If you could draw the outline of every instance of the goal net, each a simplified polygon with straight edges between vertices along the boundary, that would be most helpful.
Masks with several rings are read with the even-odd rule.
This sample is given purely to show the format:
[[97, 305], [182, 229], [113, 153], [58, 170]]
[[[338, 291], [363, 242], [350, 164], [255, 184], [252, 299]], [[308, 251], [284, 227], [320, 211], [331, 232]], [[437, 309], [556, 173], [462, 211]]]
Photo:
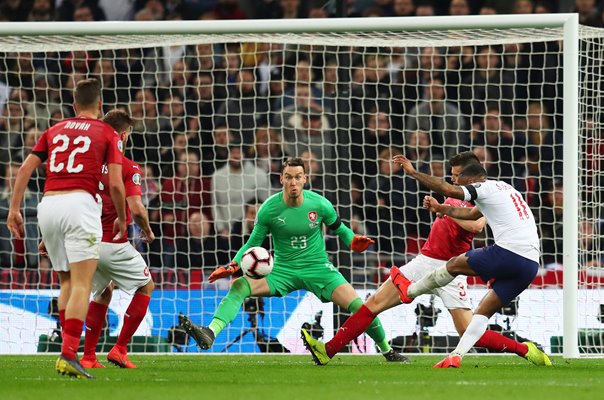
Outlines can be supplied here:
[[[406, 154], [420, 171], [445, 178], [449, 176], [448, 158], [461, 151], [475, 151], [492, 178], [508, 181], [523, 193], [538, 222], [543, 252], [540, 274], [527, 291], [490, 320], [491, 327], [521, 340], [533, 340], [552, 353], [562, 353], [563, 337], [568, 338], [564, 355], [603, 353], [602, 238], [602, 88], [602, 30], [580, 27], [578, 32], [563, 26], [574, 15], [534, 16], [460, 18], [397, 18], [312, 21], [180, 21], [161, 23], [12, 24], [0, 42], [0, 170], [3, 175], [0, 211], [5, 221], [15, 173], [43, 130], [73, 113], [71, 92], [76, 81], [95, 76], [103, 83], [103, 111], [118, 107], [129, 111], [135, 121], [125, 154], [141, 165], [143, 197], [157, 240], [148, 246], [139, 241], [136, 226], [131, 227], [132, 242], [148, 262], [156, 286], [147, 315], [134, 339], [132, 351], [199, 351], [178, 329], [180, 312], [206, 326], [229, 287], [227, 279], [211, 285], [206, 279], [216, 266], [228, 263], [250, 234], [259, 204], [280, 189], [280, 165], [287, 156], [300, 156], [308, 163], [308, 188], [329, 198], [342, 218], [355, 232], [371, 236], [377, 243], [364, 254], [353, 254], [331, 231], [326, 233], [326, 247], [332, 261], [365, 299], [385, 280], [392, 265], [403, 265], [418, 254], [429, 233], [434, 217], [420, 207], [426, 191], [389, 162], [394, 154]], [[45, 175], [42, 167], [29, 182], [23, 212], [26, 230], [25, 240], [12, 239], [3, 220], [0, 230], [0, 354], [57, 351], [55, 299], [59, 286], [48, 259], [39, 256], [36, 206], [41, 196]], [[237, 318], [217, 337], [213, 352], [304, 351], [298, 329], [307, 323], [315, 334], [329, 340], [348, 313], [302, 290], [280, 297], [247, 300]], [[397, 307], [380, 316], [388, 339], [405, 352], [445, 352], [454, 348], [459, 338], [449, 315], [438, 296], [421, 296], [411, 305]], [[117, 290], [111, 305], [100, 351], [107, 351], [118, 332], [130, 296]], [[466, 289], [475, 307], [488, 288], [484, 282], [471, 278]], [[348, 349], [352, 352], [376, 353], [375, 344], [364, 335]], [[474, 239], [475, 248], [493, 242], [489, 230]], [[569, 237], [571, 252], [563, 251], [564, 230]], [[571, 70], [578, 56], [579, 72]], [[579, 54], [571, 52], [579, 39]]]

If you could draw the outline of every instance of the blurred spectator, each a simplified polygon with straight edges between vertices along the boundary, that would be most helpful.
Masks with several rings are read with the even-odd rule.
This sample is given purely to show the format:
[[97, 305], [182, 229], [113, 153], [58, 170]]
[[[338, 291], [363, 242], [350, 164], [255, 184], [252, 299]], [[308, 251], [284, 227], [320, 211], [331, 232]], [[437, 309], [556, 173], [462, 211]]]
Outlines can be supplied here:
[[54, 0], [34, 0], [28, 15], [28, 21], [55, 21], [55, 7]]
[[[249, 238], [253, 229], [255, 222], [257, 213], [260, 207], [260, 204], [257, 199], [253, 198], [246, 203], [243, 218], [234, 222], [231, 229], [230, 244], [230, 260], [234, 257], [237, 252]], [[270, 249], [270, 240], [268, 236], [266, 236], [261, 246], [267, 249]]]
[[165, 16], [166, 12], [165, 6], [163, 1], [159, 0], [142, 0], [142, 7], [137, 11], [137, 15], [142, 12], [148, 13], [153, 20], [163, 20]]
[[324, 18], [328, 18], [329, 16], [327, 9], [325, 8], [328, 6], [321, 1], [316, 0], [310, 4], [308, 12], [308, 18], [315, 19]]
[[399, 17], [410, 16], [415, 16], [415, 6], [413, 0], [392, 0], [392, 9], [393, 13], [390, 15]]
[[28, 117], [24, 108], [26, 105], [21, 103], [12, 95], [4, 111], [0, 116], [0, 160], [5, 162], [13, 159], [13, 155], [19, 151], [23, 145], [23, 132], [32, 127], [32, 121]]
[[575, 0], [575, 6], [573, 12], [579, 13], [579, 24], [597, 27], [602, 27], [602, 20], [596, 6], [596, 0]]
[[479, 15], [494, 15], [498, 14], [497, 7], [496, 9], [495, 5], [489, 2], [487, 2], [481, 6], [479, 10]]
[[230, 233], [231, 223], [243, 217], [245, 203], [254, 198], [263, 201], [269, 196], [269, 183], [267, 174], [257, 167], [250, 161], [243, 159], [243, 154], [241, 143], [234, 141], [229, 144], [229, 158], [227, 164], [214, 172], [212, 179], [212, 202], [215, 227], [218, 234], [227, 237]]
[[213, 10], [214, 18], [217, 20], [233, 20], [246, 19], [248, 18], [244, 11], [240, 8], [238, 0], [218, 0]]
[[402, 133], [395, 131], [391, 128], [390, 117], [387, 113], [381, 110], [375, 110], [365, 115], [364, 131], [353, 131], [350, 153], [352, 161], [352, 170], [356, 176], [354, 179], [364, 179], [359, 182], [363, 188], [367, 184], [368, 180], [372, 179], [378, 175], [379, 163], [378, 156], [383, 150], [391, 148], [391, 146], [398, 148], [402, 147], [403, 139]]
[[214, 234], [211, 219], [203, 213], [195, 212], [188, 217], [186, 235], [177, 239], [176, 244], [176, 267], [186, 269], [202, 269], [204, 276], [220, 265], [226, 265], [231, 259], [229, 253], [229, 244], [227, 240]]
[[128, 104], [130, 98], [127, 87], [124, 87], [122, 83], [117, 81], [117, 77], [113, 59], [108, 57], [104, 57], [96, 61], [92, 70], [92, 76], [98, 79], [101, 83], [104, 113], [116, 107]]
[[[22, 210], [25, 224], [25, 236], [22, 240], [13, 238], [8, 230], [6, 224], [0, 224], [0, 268], [26, 267], [31, 268], [36, 268], [38, 264], [38, 248], [37, 205], [40, 199], [39, 192], [33, 192], [27, 187], [24, 196], [24, 206]], [[0, 218], [7, 219], [9, 205], [12, 192], [20, 164], [14, 163], [9, 163], [4, 166], [3, 184], [0, 188]]]
[[[418, 221], [417, 186], [412, 179], [406, 178], [401, 171], [401, 167], [391, 162], [393, 155], [402, 154], [400, 150], [387, 148], [381, 151], [378, 157], [379, 165], [379, 175], [370, 180], [365, 190], [365, 222], [369, 236], [375, 238], [377, 251], [381, 253], [392, 254], [399, 257], [406, 253], [405, 239], [411, 235], [415, 234], [416, 230], [412, 225]], [[408, 232], [407, 228], [411, 228]]]
[[513, 3], [512, 9], [512, 13], [515, 14], [529, 14], [533, 13], [534, 5], [532, 0], [515, 0]]
[[442, 79], [437, 78], [432, 78], [424, 88], [423, 100], [414, 108], [410, 112], [406, 120], [405, 126], [408, 131], [422, 130], [430, 134], [430, 143], [438, 149], [442, 156], [448, 158], [459, 152], [459, 145], [468, 145], [469, 141], [468, 131], [465, 119], [461, 115], [456, 105], [447, 101]]
[[579, 262], [582, 267], [591, 269], [595, 268], [599, 269], [604, 267], [604, 246], [601, 237], [601, 233], [599, 232], [595, 222], [591, 219], [582, 219], [579, 223], [579, 244], [578, 248], [579, 252]]
[[202, 168], [204, 176], [210, 176], [218, 169], [222, 168], [227, 162], [229, 158], [229, 151], [228, 147], [230, 143], [236, 141], [235, 137], [225, 125], [215, 127], [217, 128], [213, 130], [213, 137], [211, 143], [202, 142], [202, 155], [203, 159], [202, 164]]
[[468, 5], [468, 0], [452, 0], [450, 1], [449, 10], [449, 15], [454, 16], [461, 16], [470, 15], [471, 11], [469, 4]]
[[[193, 76], [193, 80], [186, 94], [185, 107], [186, 113], [189, 118], [187, 135], [191, 146], [201, 147], [202, 154], [206, 154], [211, 151], [212, 142], [214, 142], [213, 135], [214, 129], [218, 126], [214, 124], [216, 110], [221, 106], [224, 96], [219, 94], [218, 84], [211, 73], [198, 73]], [[211, 172], [207, 172], [204, 167], [204, 174], [211, 174]], [[209, 160], [204, 158], [204, 162]], [[224, 84], [222, 88], [224, 91]]]
[[476, 68], [463, 81], [460, 90], [460, 98], [459, 100], [460, 108], [463, 114], [475, 120], [485, 114], [486, 106], [488, 102], [498, 102], [500, 113], [507, 117], [511, 116], [513, 109], [512, 104], [514, 97], [514, 78], [509, 71], [502, 70], [501, 65], [501, 53], [493, 47], [487, 46], [478, 51], [476, 58]]
[[242, 142], [246, 146], [251, 146], [254, 142], [254, 130], [258, 123], [267, 120], [268, 106], [265, 100], [257, 96], [255, 75], [252, 69], [241, 69], [237, 76], [238, 93], [236, 97], [226, 102], [217, 110], [215, 124], [218, 125], [226, 125]]
[[544, 201], [541, 207], [538, 208], [539, 213], [534, 213], [539, 217], [538, 224], [539, 233], [542, 243], [542, 262], [545, 269], [562, 269], [563, 257], [562, 241], [563, 237], [563, 186], [561, 180], [555, 180], [550, 188], [544, 188]]
[[95, 21], [95, 16], [90, 6], [85, 4], [82, 4], [75, 7], [73, 14], [72, 21], [77, 22], [90, 22]]
[[27, 19], [29, 9], [29, 5], [27, 1], [23, 0], [4, 0], [0, 6], [0, 16], [2, 16], [8, 21], [14, 22], [23, 21]]
[[499, 111], [498, 104], [490, 102], [488, 108], [482, 122], [481, 129], [473, 134], [472, 145], [477, 146], [485, 145], [491, 152], [498, 170], [497, 174], [493, 171], [493, 174], [488, 177], [504, 180], [510, 184], [518, 173], [518, 169], [524, 157], [524, 145], [526, 140], [521, 133], [516, 134], [512, 131], [510, 126], [504, 122]]
[[555, 10], [553, 6], [549, 1], [545, 0], [543, 1], [536, 1], [534, 4], [534, 13], [537, 14], [547, 13], [551, 13], [555, 12]]
[[112, 0], [99, 0], [99, 5], [103, 10], [105, 14], [108, 21], [128, 21], [133, 19], [134, 15], [134, 7], [137, 0], [122, 0], [118, 1]]
[[175, 266], [172, 257], [174, 250], [174, 241], [179, 237], [186, 235], [188, 217], [195, 212], [203, 212], [211, 219], [211, 179], [200, 176], [200, 165], [198, 156], [194, 153], [184, 153], [179, 156], [176, 163], [176, 176], [164, 181], [161, 190], [161, 214], [162, 228], [163, 266]]
[[6, 79], [5, 83], [12, 88], [19, 88], [30, 89], [34, 87], [34, 82], [36, 73], [33, 62], [33, 54], [29, 52], [19, 52], [17, 53], [12, 53], [8, 60], [6, 68]]
[[415, 164], [415, 168], [419, 171], [425, 173], [429, 173], [430, 161], [433, 157], [430, 135], [426, 131], [420, 130], [419, 130], [408, 133], [407, 138], [405, 152], [406, 157]]
[[[87, 18], [80, 21], [87, 21], [91, 20], [96, 21], [102, 21], [107, 20], [104, 11], [98, 5], [98, 0], [63, 0], [57, 9], [57, 21], [76, 21], [76, 13], [79, 9], [82, 14], [82, 18]], [[88, 16], [83, 16], [83, 6], [88, 8], [92, 18], [88, 20]]]
[[33, 126], [42, 131], [46, 130], [50, 125], [50, 116], [52, 112], [58, 109], [66, 116], [70, 112], [61, 105], [58, 90], [49, 87], [47, 78], [44, 76], [38, 76], [35, 80], [35, 85], [33, 89], [32, 101], [28, 105], [27, 110], [27, 114], [33, 118]]
[[324, 176], [321, 164], [314, 153], [310, 151], [305, 151], [301, 153], [300, 157], [304, 160], [305, 168], [307, 172], [307, 182], [303, 189], [311, 190], [325, 196], [326, 187], [324, 181]]
[[[133, 161], [137, 162], [141, 164], [150, 163], [157, 165], [160, 160], [159, 151], [159, 136], [158, 109], [157, 98], [153, 91], [149, 89], [140, 89], [135, 92], [134, 97], [130, 105], [130, 113], [134, 122], [133, 128], [133, 132], [130, 137], [131, 145], [130, 150], [132, 154]], [[156, 169], [156, 173], [160, 172]]]
[[[176, 132], [174, 133], [164, 133], [159, 137], [161, 138], [159, 148], [159, 168], [162, 178], [172, 177], [176, 174], [177, 166], [177, 161], [189, 152], [188, 148], [186, 135], [182, 132]], [[196, 153], [193, 149], [190, 153]]]
[[255, 134], [255, 146], [249, 150], [249, 160], [253, 160], [256, 166], [268, 175], [271, 191], [276, 190], [278, 191], [282, 186], [280, 182], [281, 168], [283, 160], [287, 158], [283, 150], [282, 140], [278, 132], [264, 125], [257, 127]]
[[434, 16], [435, 14], [435, 10], [432, 1], [426, 0], [420, 0], [416, 3], [416, 7], [415, 14], [417, 16]]

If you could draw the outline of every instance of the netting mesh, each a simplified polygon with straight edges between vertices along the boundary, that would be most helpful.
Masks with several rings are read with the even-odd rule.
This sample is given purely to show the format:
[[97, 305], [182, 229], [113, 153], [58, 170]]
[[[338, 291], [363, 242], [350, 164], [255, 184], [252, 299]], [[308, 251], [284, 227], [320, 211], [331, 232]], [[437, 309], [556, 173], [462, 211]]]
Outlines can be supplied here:
[[[430, 231], [433, 216], [419, 207], [427, 192], [390, 163], [393, 154], [405, 153], [420, 171], [447, 178], [447, 159], [459, 151], [473, 150], [483, 162], [491, 178], [509, 181], [524, 194], [538, 221], [543, 250], [542, 271], [534, 286], [521, 296], [519, 306], [494, 317], [491, 322], [522, 338], [531, 338], [554, 352], [562, 331], [561, 309], [562, 231], [561, 211], [562, 145], [562, 75], [561, 28], [323, 34], [47, 36], [2, 38], [0, 74], [0, 163], [4, 178], [0, 210], [6, 218], [11, 183], [19, 165], [44, 129], [73, 114], [71, 93], [75, 82], [94, 75], [102, 81], [104, 112], [116, 107], [127, 109], [136, 121], [125, 153], [144, 168], [143, 195], [157, 240], [148, 247], [138, 240], [133, 226], [133, 243], [149, 263], [157, 287], [148, 316], [139, 331], [147, 344], [174, 338], [169, 329], [177, 324], [179, 311], [188, 314], [195, 322], [207, 324], [229, 283], [207, 284], [205, 278], [218, 265], [227, 263], [249, 236], [259, 203], [280, 189], [279, 170], [285, 156], [301, 156], [308, 162], [309, 188], [326, 196], [354, 231], [376, 238], [376, 245], [365, 254], [354, 255], [335, 237], [326, 235], [326, 245], [333, 262], [363, 295], [372, 292], [387, 276], [388, 266], [404, 264], [419, 252]], [[44, 169], [39, 169], [29, 185], [25, 200], [26, 238], [22, 241], [13, 240], [3, 224], [0, 233], [2, 320], [26, 321], [1, 325], [0, 352], [33, 352], [54, 324], [46, 308], [57, 287], [47, 259], [39, 258], [36, 208], [44, 181]], [[589, 288], [600, 287], [592, 273], [602, 264], [600, 160], [604, 151], [600, 130], [601, 31], [584, 29], [581, 51], [581, 220], [590, 231], [582, 231], [582, 271], [590, 280]], [[231, 326], [218, 338], [213, 351], [259, 352], [275, 339], [293, 352], [303, 349], [298, 332], [301, 324], [318, 317], [328, 339], [343, 312], [322, 304], [311, 295], [302, 292], [249, 304]], [[429, 345], [435, 352], [453, 348], [457, 339], [454, 327], [440, 300], [425, 296], [419, 302], [443, 310], [431, 319], [425, 308], [400, 307], [382, 316], [387, 336], [409, 352]], [[580, 291], [587, 310], [580, 323], [582, 329], [598, 327], [600, 290]], [[108, 323], [110, 336], [119, 331], [119, 313], [125, 309], [127, 295], [114, 300]], [[485, 291], [484, 283], [471, 279], [474, 306]], [[493, 242], [489, 231], [474, 240], [475, 247]], [[352, 351], [376, 352], [369, 338]], [[178, 349], [196, 351], [192, 343]], [[36, 299], [24, 307], [23, 299]]]

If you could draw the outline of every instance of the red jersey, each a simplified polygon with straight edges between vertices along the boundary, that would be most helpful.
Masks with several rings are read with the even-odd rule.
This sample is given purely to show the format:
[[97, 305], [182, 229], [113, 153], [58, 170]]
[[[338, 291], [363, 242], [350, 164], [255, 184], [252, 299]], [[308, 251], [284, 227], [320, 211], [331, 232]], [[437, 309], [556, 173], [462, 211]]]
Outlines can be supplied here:
[[[118, 240], [113, 240], [114, 235], [113, 230], [114, 222], [117, 217], [117, 213], [108, 189], [108, 170], [107, 165], [102, 165], [102, 176], [98, 191], [102, 202], [102, 214], [101, 218], [103, 231], [102, 242], [117, 243], [123, 243], [128, 241], [127, 232], [125, 236]], [[123, 156], [122, 172], [122, 176], [125, 187], [125, 197], [134, 196], [142, 196], [141, 185], [141, 171], [139, 165]], [[131, 220], [131, 216], [129, 208], [126, 203], [127, 225]]]
[[121, 151], [122, 143], [118, 134], [107, 124], [100, 120], [83, 117], [77, 117], [62, 121], [46, 130], [31, 151], [44, 161], [47, 160], [45, 191], [57, 191], [84, 190], [95, 197], [101, 176], [101, 165], [113, 163], [121, 164], [123, 156]]
[[[470, 249], [474, 234], [465, 230], [455, 222], [449, 216], [443, 216], [434, 222], [427, 240], [421, 250], [422, 254], [433, 259], [446, 260], [464, 253]], [[474, 207], [472, 203], [452, 198], [447, 198], [443, 204], [447, 204], [453, 207]]]

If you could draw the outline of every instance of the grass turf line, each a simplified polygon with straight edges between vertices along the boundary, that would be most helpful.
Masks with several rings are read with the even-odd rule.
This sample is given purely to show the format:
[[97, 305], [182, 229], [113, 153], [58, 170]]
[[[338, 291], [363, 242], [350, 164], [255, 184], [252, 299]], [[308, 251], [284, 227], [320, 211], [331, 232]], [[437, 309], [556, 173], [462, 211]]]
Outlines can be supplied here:
[[0, 356], [0, 392], [2, 400], [14, 399], [29, 400], [67, 398], [91, 400], [102, 399], [141, 399], [148, 400], [217, 399], [268, 400], [277, 399], [298, 400], [323, 399], [338, 400], [361, 399], [471, 399], [506, 400], [510, 399], [565, 400], [595, 399], [601, 397], [604, 389], [604, 359], [565, 360], [554, 356], [555, 368], [537, 367], [518, 357], [506, 356], [466, 356], [461, 369], [436, 370], [431, 367], [444, 356], [416, 356], [412, 364], [386, 363], [381, 356], [337, 356], [329, 365], [322, 367], [313, 366], [310, 355], [185, 355], [134, 355], [130, 359], [140, 367], [135, 370], [118, 369], [105, 362], [107, 369], [91, 370], [97, 380], [77, 380], [58, 375], [54, 370], [55, 356], [44, 355], [24, 356]]

